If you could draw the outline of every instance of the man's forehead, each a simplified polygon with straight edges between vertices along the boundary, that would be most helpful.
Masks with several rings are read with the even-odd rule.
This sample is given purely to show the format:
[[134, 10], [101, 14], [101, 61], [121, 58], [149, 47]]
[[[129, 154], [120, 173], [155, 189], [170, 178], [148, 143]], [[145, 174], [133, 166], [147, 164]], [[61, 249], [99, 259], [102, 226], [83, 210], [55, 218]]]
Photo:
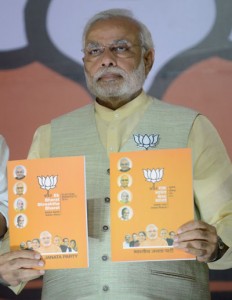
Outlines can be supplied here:
[[115, 40], [121, 40], [125, 39], [131, 41], [133, 41], [138, 38], [139, 28], [137, 24], [132, 20], [119, 17], [121, 18], [113, 18], [109, 19], [99, 20], [92, 24], [88, 30], [86, 36], [86, 42], [93, 41], [101, 41], [109, 43], [111, 43]]

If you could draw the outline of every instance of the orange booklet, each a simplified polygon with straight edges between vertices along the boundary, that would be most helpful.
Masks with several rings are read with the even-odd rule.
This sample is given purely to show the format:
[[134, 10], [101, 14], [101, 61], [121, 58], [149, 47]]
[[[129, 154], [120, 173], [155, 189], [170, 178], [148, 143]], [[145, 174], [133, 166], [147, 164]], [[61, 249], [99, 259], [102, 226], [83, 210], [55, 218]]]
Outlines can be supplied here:
[[183, 149], [171, 149], [117, 153], [110, 154], [110, 166], [111, 206], [111, 239], [112, 261], [135, 261], [158, 260], [183, 260], [196, 259], [193, 255], [184, 252], [173, 247], [173, 237], [179, 227], [186, 222], [194, 219], [194, 209], [192, 179], [192, 165], [191, 150], [187, 148]]
[[9, 229], [11, 250], [26, 249], [33, 249], [41, 253], [45, 263], [45, 269], [80, 268], [84, 268], [88, 267], [88, 245], [87, 222], [87, 211], [85, 185], [85, 158], [81, 156], [79, 157], [72, 157], [50, 158], [12, 161], [8, 162], [8, 182], [9, 204], [9, 220], [10, 224]]

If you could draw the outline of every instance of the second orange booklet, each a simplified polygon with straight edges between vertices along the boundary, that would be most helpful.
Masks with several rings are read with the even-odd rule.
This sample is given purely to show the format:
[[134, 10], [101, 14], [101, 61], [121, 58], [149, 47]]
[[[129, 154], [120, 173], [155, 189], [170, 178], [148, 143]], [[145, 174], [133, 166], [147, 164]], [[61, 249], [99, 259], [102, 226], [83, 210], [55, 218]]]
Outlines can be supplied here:
[[112, 261], [135, 261], [158, 260], [174, 260], [195, 259], [194, 256], [183, 251], [173, 248], [173, 237], [180, 226], [189, 221], [194, 219], [194, 210], [192, 176], [192, 164], [191, 149], [185, 148], [181, 149], [170, 149], [116, 153], [110, 154], [111, 192], [111, 237]]
[[12, 250], [25, 249], [32, 249], [41, 253], [45, 263], [45, 269], [82, 268], [88, 267], [88, 247], [87, 216], [85, 182], [85, 158], [81, 156], [79, 157], [72, 157], [50, 158], [12, 161], [8, 162], [8, 172], [9, 214], [10, 246]]

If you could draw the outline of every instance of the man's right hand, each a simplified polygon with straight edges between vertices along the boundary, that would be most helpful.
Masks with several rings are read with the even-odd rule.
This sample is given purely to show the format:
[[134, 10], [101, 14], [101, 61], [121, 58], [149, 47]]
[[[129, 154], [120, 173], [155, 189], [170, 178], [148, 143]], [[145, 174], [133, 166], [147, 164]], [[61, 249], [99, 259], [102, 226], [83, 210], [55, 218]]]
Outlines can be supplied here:
[[30, 250], [20, 250], [18, 251], [14, 251], [10, 252], [0, 255], [0, 281], [7, 285], [16, 286], [20, 283], [28, 281], [39, 277], [44, 274], [44, 270], [37, 270], [32, 268], [41, 267], [44, 265], [40, 254], [34, 251]]

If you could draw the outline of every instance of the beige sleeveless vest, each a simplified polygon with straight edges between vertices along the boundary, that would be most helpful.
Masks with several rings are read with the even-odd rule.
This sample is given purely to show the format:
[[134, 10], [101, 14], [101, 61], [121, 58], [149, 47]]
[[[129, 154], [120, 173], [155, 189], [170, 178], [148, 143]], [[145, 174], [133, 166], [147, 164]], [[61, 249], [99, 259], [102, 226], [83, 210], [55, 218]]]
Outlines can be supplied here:
[[[60, 117], [52, 121], [51, 140], [51, 157], [86, 155], [86, 167], [88, 210], [89, 250], [90, 264], [88, 269], [74, 269], [47, 271], [44, 277], [44, 284], [42, 299], [65, 299], [69, 300], [82, 299], [134, 300], [157, 299], [177, 300], [185, 299], [209, 299], [208, 280], [208, 270], [207, 265], [192, 261], [185, 261], [112, 263], [110, 256], [110, 226], [109, 211], [110, 207], [109, 196], [109, 160], [105, 149], [100, 142], [95, 122], [94, 105], [89, 105]], [[189, 133], [197, 113], [187, 109], [170, 105], [158, 100], [154, 100], [135, 129], [131, 134], [127, 142], [120, 150], [121, 152], [130, 151], [145, 151], [137, 147], [132, 134], [160, 134], [160, 139], [157, 149], [166, 148], [177, 148], [186, 147]]]

